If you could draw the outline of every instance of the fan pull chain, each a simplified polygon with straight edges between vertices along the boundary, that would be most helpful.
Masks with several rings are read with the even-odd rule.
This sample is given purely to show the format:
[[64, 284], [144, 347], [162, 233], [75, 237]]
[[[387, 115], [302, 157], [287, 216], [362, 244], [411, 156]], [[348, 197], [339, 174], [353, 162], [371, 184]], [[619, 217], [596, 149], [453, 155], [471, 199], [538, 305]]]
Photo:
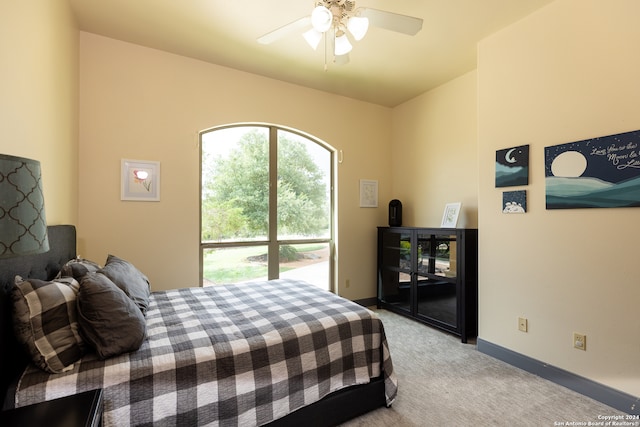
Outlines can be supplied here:
[[324, 69], [325, 73], [328, 69], [327, 62], [327, 32], [325, 32], [324, 35]]

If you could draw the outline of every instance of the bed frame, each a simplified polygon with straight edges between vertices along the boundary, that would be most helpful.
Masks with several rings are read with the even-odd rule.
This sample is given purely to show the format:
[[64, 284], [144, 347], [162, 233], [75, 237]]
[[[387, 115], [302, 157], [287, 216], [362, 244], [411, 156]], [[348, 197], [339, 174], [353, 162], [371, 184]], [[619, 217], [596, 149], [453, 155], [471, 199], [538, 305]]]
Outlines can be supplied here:
[[[14, 336], [11, 317], [11, 304], [9, 292], [13, 288], [15, 275], [44, 280], [52, 280], [63, 265], [69, 260], [76, 257], [76, 233], [75, 226], [69, 225], [48, 226], [49, 240], [51, 249], [47, 253], [4, 259], [0, 259], [0, 368], [0, 402], [7, 402], [6, 397], [14, 394], [16, 384], [28, 361], [28, 357], [17, 342]], [[309, 426], [334, 426], [382, 406], [386, 405], [384, 380], [380, 377], [368, 384], [350, 387], [331, 394], [320, 401], [300, 409], [268, 425], [272, 427], [283, 427], [304, 425]]]

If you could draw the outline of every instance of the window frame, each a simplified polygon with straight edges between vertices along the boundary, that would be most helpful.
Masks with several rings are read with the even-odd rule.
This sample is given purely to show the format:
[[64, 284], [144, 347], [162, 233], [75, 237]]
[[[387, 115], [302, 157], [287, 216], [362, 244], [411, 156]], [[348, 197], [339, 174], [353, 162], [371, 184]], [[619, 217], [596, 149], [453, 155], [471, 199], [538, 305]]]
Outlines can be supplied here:
[[[336, 240], [337, 196], [335, 191], [337, 178], [337, 150], [318, 138], [299, 130], [279, 125], [263, 123], [235, 123], [209, 128], [199, 132], [199, 274], [199, 287], [204, 286], [204, 252], [208, 249], [256, 246], [267, 246], [269, 254], [278, 254], [280, 245], [295, 244], [306, 244], [323, 243], [329, 245], [329, 269], [328, 274], [329, 280], [328, 287], [331, 292], [335, 292], [336, 274], [335, 244]], [[203, 136], [208, 133], [236, 127], [261, 127], [269, 129], [269, 225], [266, 239], [261, 239], [246, 241], [202, 242], [202, 216], [203, 202], [202, 198], [203, 184], [202, 176], [203, 168]], [[278, 131], [293, 133], [319, 145], [329, 153], [329, 199], [330, 203], [329, 212], [330, 230], [329, 237], [325, 238], [293, 239], [278, 239], [278, 229], [277, 192], [270, 189], [277, 189], [278, 167]], [[271, 262], [272, 257], [268, 256], [268, 281], [279, 277], [280, 262]]]

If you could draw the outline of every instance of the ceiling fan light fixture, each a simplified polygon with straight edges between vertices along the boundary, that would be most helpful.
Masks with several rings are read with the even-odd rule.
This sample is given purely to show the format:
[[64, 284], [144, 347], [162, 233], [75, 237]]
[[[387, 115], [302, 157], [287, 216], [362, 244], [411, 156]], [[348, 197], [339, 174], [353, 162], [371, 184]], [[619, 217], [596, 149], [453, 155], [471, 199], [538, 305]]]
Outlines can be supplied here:
[[353, 35], [354, 39], [358, 41], [363, 39], [366, 34], [368, 30], [369, 25], [369, 21], [367, 17], [351, 16], [347, 23], [347, 27], [350, 33]]
[[344, 55], [348, 53], [352, 50], [352, 46], [348, 39], [347, 35], [343, 31], [339, 31], [336, 35], [335, 39], [335, 43], [334, 54], [338, 56]]
[[366, 35], [370, 26], [381, 28], [408, 35], [414, 35], [422, 29], [423, 19], [382, 10], [367, 8], [356, 8], [356, 0], [314, 0], [314, 6], [310, 14], [265, 34], [257, 39], [259, 43], [268, 45], [294, 32], [301, 34], [312, 49], [316, 50], [322, 41], [324, 34], [324, 48], [325, 72], [327, 68], [327, 56], [333, 54], [335, 64], [343, 64], [349, 61], [349, 54], [353, 47], [350, 42], [362, 40]]
[[322, 5], [318, 5], [320, 6], [315, 7], [312, 13], [311, 18], [312, 25], [314, 29], [318, 32], [323, 33], [329, 30], [333, 22], [333, 15], [329, 9]]
[[334, 56], [334, 63], [337, 65], [345, 65], [349, 63], [350, 61], [350, 59], [349, 54], [344, 54], [346, 55]]
[[315, 28], [312, 28], [304, 33], [303, 32], [303, 36], [306, 41], [310, 46], [312, 49], [316, 50], [322, 38], [322, 33], [318, 32]]

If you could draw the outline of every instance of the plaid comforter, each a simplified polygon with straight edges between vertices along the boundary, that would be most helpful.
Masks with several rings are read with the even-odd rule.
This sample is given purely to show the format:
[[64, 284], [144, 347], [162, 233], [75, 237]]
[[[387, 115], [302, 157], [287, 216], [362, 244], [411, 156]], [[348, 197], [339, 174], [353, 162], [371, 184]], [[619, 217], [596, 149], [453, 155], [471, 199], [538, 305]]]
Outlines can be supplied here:
[[391, 404], [396, 394], [396, 382], [382, 324], [372, 312], [352, 302], [308, 284], [281, 279], [247, 284], [201, 288], [187, 288], [153, 293], [147, 315], [147, 338], [138, 351], [101, 361], [93, 354], [86, 355], [71, 371], [60, 374], [48, 374], [34, 366], [28, 367], [21, 380], [15, 398], [15, 406], [22, 406], [97, 388], [104, 388], [104, 426], [148, 425], [211, 426], [262, 425], [319, 400], [332, 392], [351, 385], [367, 383], [373, 378], [384, 374], [387, 404]]

